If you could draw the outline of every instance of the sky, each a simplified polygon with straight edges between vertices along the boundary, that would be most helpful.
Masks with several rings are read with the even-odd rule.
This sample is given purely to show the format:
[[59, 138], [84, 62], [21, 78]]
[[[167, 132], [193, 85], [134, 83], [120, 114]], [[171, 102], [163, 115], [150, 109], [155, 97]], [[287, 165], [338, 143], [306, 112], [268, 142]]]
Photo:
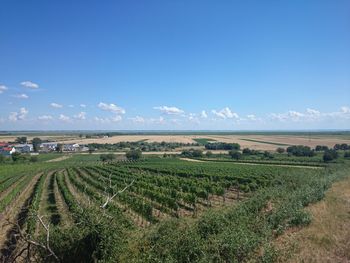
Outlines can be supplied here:
[[0, 4], [0, 130], [238, 130], [273, 130], [350, 129], [350, 0], [239, 1], [173, 0], [152, 1], [90, 1], [2, 0]]

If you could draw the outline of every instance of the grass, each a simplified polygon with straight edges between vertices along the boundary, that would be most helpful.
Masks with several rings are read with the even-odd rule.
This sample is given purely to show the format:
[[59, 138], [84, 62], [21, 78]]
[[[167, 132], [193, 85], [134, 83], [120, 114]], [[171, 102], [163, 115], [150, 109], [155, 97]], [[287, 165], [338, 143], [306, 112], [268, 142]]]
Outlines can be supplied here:
[[208, 138], [194, 138], [193, 140], [197, 142], [198, 144], [203, 145], [207, 144], [211, 142], [216, 141], [216, 140]]
[[290, 144], [278, 143], [266, 141], [256, 140], [252, 139], [248, 139], [240, 138], [240, 140], [242, 140], [247, 141], [260, 143], [273, 145], [280, 146], [290, 146]]
[[307, 227], [302, 229], [294, 229], [294, 231], [290, 231], [280, 237], [276, 242], [280, 256], [278, 262], [350, 262], [350, 198], [350, 172], [347, 172], [347, 177], [339, 182], [334, 183], [326, 194], [324, 200], [312, 205], [306, 209], [312, 216], [311, 224]]

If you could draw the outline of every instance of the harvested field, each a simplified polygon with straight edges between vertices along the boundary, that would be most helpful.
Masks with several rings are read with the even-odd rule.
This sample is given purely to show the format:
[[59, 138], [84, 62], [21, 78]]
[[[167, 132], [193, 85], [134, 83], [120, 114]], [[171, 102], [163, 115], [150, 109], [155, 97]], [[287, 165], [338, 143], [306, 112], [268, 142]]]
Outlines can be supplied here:
[[78, 139], [61, 141], [65, 143], [77, 143], [81, 144], [98, 143], [104, 144], [105, 143], [110, 143], [110, 144], [129, 141], [130, 142], [144, 141], [151, 142], [163, 142], [196, 143], [195, 139], [205, 139], [219, 142], [234, 143], [239, 143], [242, 148], [250, 148], [260, 150], [267, 150], [272, 151], [279, 147], [286, 147], [289, 145], [304, 145], [314, 147], [317, 145], [324, 145], [332, 147], [336, 144], [346, 143], [350, 143], [349, 137], [333, 136], [334, 135], [311, 136], [285, 135], [120, 135], [107, 138]]

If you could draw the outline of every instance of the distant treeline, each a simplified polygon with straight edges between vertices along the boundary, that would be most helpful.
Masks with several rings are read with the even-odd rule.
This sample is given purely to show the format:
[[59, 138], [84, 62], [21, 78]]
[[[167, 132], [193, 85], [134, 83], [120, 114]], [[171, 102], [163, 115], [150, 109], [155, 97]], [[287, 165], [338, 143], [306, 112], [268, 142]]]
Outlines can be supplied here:
[[205, 148], [208, 150], [240, 150], [240, 145], [237, 143], [228, 143], [220, 142], [217, 142], [213, 143], [209, 143], [205, 145]]
[[127, 149], [138, 149], [144, 152], [165, 151], [173, 150], [177, 148], [182, 147], [189, 146], [187, 147], [199, 146], [199, 144], [197, 143], [180, 143], [158, 142], [154, 142], [138, 141], [136, 142], [122, 142], [111, 144], [107, 144], [109, 143], [103, 144], [93, 143], [88, 145], [89, 149], [113, 151]]

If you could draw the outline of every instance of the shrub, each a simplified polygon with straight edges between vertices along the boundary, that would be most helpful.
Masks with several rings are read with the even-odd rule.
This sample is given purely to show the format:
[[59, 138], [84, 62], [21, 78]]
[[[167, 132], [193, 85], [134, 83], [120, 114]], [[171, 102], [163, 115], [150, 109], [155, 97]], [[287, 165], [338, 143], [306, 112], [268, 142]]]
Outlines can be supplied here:
[[297, 145], [299, 146], [291, 146], [287, 148], [287, 152], [295, 156], [306, 156], [311, 157], [315, 155], [315, 153], [310, 147], [301, 145]]
[[212, 158], [213, 154], [211, 151], [207, 151], [206, 153], [206, 157], [210, 158], [211, 156]]
[[137, 160], [141, 158], [142, 157], [142, 153], [141, 150], [130, 150], [132, 151], [128, 151], [126, 154], [126, 158], [130, 160]]
[[29, 160], [31, 161], [29, 162], [38, 162], [38, 157], [36, 156], [31, 156]]
[[229, 155], [230, 155], [232, 159], [237, 159], [235, 160], [241, 159], [242, 155], [239, 151], [235, 150], [231, 150], [230, 152], [229, 150]]
[[191, 150], [186, 150], [182, 151], [181, 155], [185, 157], [193, 157], [198, 158], [203, 157], [203, 152], [202, 150], [194, 149], [189, 149]]
[[109, 161], [111, 161], [117, 158], [116, 157], [114, 154], [101, 154], [100, 156], [100, 160], [104, 162]]
[[335, 150], [329, 150], [325, 152], [323, 156], [323, 161], [325, 162], [329, 162], [337, 158], [338, 158], [338, 152]]
[[326, 146], [318, 145], [315, 147], [315, 151], [326, 151], [330, 149]]
[[276, 149], [276, 152], [280, 154], [284, 153], [285, 151], [285, 149], [280, 147]]

